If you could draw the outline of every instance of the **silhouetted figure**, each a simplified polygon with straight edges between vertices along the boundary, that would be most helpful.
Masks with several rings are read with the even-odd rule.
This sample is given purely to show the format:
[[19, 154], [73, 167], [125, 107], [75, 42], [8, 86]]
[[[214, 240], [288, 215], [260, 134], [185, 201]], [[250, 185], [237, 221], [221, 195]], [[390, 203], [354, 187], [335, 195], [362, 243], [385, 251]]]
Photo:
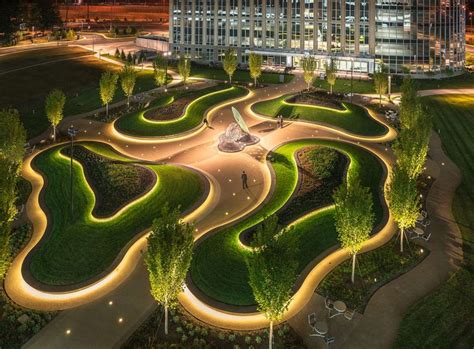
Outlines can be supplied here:
[[248, 189], [248, 177], [245, 171], [243, 171], [241, 176], [242, 180], [242, 183], [243, 189]]
[[209, 123], [206, 117], [205, 119], [204, 117], [203, 122], [206, 126], [207, 127], [209, 128], [210, 126], [209, 127]]

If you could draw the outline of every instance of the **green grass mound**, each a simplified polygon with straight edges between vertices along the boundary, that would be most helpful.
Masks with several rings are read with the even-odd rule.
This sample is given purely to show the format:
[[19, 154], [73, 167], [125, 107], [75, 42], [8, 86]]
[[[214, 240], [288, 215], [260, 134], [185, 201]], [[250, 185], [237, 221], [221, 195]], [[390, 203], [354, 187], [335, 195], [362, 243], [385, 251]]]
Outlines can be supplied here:
[[377, 136], [385, 134], [388, 131], [386, 127], [371, 117], [363, 107], [354, 104], [343, 102], [342, 104], [345, 110], [339, 110], [326, 107], [309, 105], [295, 104], [285, 101], [293, 96], [291, 95], [285, 95], [278, 98], [257, 103], [252, 106], [252, 109], [259, 114], [271, 117], [275, 117], [282, 114], [284, 118], [291, 119], [298, 119], [335, 126], [351, 133], [366, 136]]
[[[95, 218], [92, 214], [96, 199], [92, 190], [85, 177], [83, 167], [76, 161], [73, 166], [73, 193], [74, 213], [71, 217], [69, 189], [70, 158], [62, 155], [61, 151], [66, 145], [50, 148], [39, 155], [33, 160], [33, 166], [42, 173], [47, 183], [43, 191], [44, 207], [49, 216], [49, 226], [44, 242], [32, 253], [29, 267], [32, 275], [36, 280], [49, 285], [68, 285], [80, 283], [96, 276], [110, 267], [114, 260], [127, 243], [151, 225], [152, 221], [159, 216], [163, 205], [168, 202], [172, 208], [180, 205], [182, 210], [186, 210], [198, 202], [202, 197], [204, 190], [202, 181], [199, 175], [185, 168], [169, 165], [143, 165], [156, 175], [158, 181], [147, 193], [129, 204], [115, 215], [106, 219]], [[80, 143], [90, 151], [115, 160], [131, 162], [131, 160], [118, 155], [108, 146], [96, 143]]]
[[[263, 218], [276, 212], [285, 205], [296, 188], [298, 179], [298, 172], [294, 154], [302, 148], [319, 145], [332, 148], [348, 157], [350, 161], [347, 172], [348, 177], [359, 173], [362, 180], [363, 185], [370, 187], [374, 199], [377, 221], [381, 221], [383, 210], [379, 195], [381, 182], [384, 172], [381, 164], [374, 156], [367, 151], [354, 145], [340, 142], [321, 140], [301, 140], [283, 145], [270, 154], [273, 168], [276, 176], [275, 188], [271, 197], [261, 208], [257, 213], [230, 228], [225, 229], [202, 241], [196, 248], [191, 267], [190, 275], [196, 287], [209, 297], [223, 303], [242, 306], [256, 304], [248, 280], [248, 275], [245, 259], [249, 250], [241, 244], [239, 237], [241, 233], [261, 222]], [[337, 235], [334, 224], [334, 206], [330, 206], [313, 212], [296, 221], [294, 229], [288, 238], [297, 238], [299, 246], [299, 270], [302, 271], [311, 261], [328, 248], [337, 244]]]
[[212, 92], [206, 93], [206, 90], [201, 91], [201, 97], [197, 98], [187, 106], [183, 115], [179, 118], [167, 121], [158, 121], [146, 119], [144, 115], [151, 110], [155, 108], [161, 108], [173, 102], [173, 96], [165, 96], [157, 99], [146, 109], [122, 117], [116, 121], [115, 126], [118, 131], [129, 135], [146, 137], [161, 136], [167, 136], [182, 133], [190, 130], [199, 126], [202, 122], [208, 109], [228, 100], [245, 96], [249, 91], [242, 87], [235, 87], [225, 88], [221, 86], [217, 89], [212, 87]]

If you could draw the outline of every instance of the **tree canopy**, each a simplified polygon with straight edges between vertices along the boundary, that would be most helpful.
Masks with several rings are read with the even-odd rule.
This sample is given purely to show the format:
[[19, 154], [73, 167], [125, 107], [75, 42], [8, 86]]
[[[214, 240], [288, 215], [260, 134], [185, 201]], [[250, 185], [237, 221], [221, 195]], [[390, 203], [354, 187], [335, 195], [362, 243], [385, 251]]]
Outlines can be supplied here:
[[46, 98], [45, 109], [48, 119], [53, 127], [54, 133], [54, 141], [56, 141], [56, 128], [63, 118], [63, 112], [66, 100], [66, 96], [62, 91], [58, 89], [53, 89], [50, 93]]
[[355, 262], [355, 257], [362, 247], [363, 243], [368, 240], [375, 221], [375, 216], [373, 208], [373, 201], [370, 189], [361, 185], [360, 179], [356, 177], [349, 181], [344, 182], [334, 193], [336, 228], [338, 232], [338, 239], [341, 243], [341, 247], [348, 249], [353, 258], [352, 277], [352, 282], [354, 282]]
[[179, 60], [178, 65], [178, 72], [182, 79], [184, 84], [185, 84], [190, 76], [191, 72], [191, 63], [190, 59], [182, 55]]
[[388, 67], [382, 63], [379, 68], [379, 70], [374, 73], [373, 76], [374, 87], [375, 91], [379, 94], [380, 99], [380, 103], [381, 103], [382, 97], [383, 94], [387, 93], [388, 85]]
[[230, 48], [226, 50], [223, 61], [223, 68], [229, 77], [230, 83], [232, 83], [232, 77], [235, 72], [237, 68], [237, 57], [235, 49], [231, 48]]
[[290, 302], [293, 288], [297, 275], [297, 271], [298, 263], [296, 257], [297, 252], [296, 241], [287, 239], [283, 242], [281, 236], [289, 234], [288, 229], [282, 230], [278, 225], [278, 217], [274, 215], [265, 219], [257, 229], [254, 240], [251, 245], [252, 251], [247, 258], [247, 266], [249, 273], [249, 282], [259, 309], [263, 313], [270, 322], [270, 347], [271, 349], [272, 338], [273, 322], [280, 320], [284, 313], [287, 309]]
[[301, 59], [301, 64], [303, 71], [304, 79], [307, 84], [307, 86], [308, 90], [309, 90], [314, 78], [314, 73], [316, 69], [317, 65], [316, 58], [313, 56], [306, 56]]
[[154, 72], [154, 76], [155, 82], [157, 86], [162, 86], [166, 85], [167, 79], [168, 61], [169, 60], [165, 57], [160, 53], [159, 52], [153, 63]]
[[262, 70], [261, 72], [262, 66], [262, 56], [253, 52], [251, 52], [249, 56], [249, 65], [250, 75], [254, 80], [254, 84], [256, 87], [257, 83], [257, 79], [261, 76]]
[[117, 87], [118, 75], [109, 71], [105, 71], [102, 75], [100, 79], [99, 86], [100, 97], [102, 102], [102, 104], [106, 106], [106, 112], [108, 116], [108, 104], [113, 100]]
[[126, 63], [123, 67], [121, 72], [120, 75], [121, 86], [124, 93], [127, 98], [127, 104], [128, 106], [130, 102], [130, 98], [133, 94], [137, 76], [137, 73], [135, 69], [132, 64], [131, 64]]
[[333, 91], [333, 86], [335, 85], [337, 77], [336, 72], [337, 74], [337, 69], [334, 61], [332, 59], [329, 64], [325, 63], [325, 69], [326, 79], [328, 83], [330, 86], [330, 92], [332, 95]]
[[191, 224], [183, 223], [180, 217], [180, 213], [178, 207], [172, 210], [166, 205], [162, 210], [161, 217], [154, 221], [150, 235], [148, 237], [148, 247], [145, 257], [145, 262], [148, 270], [151, 289], [151, 293], [155, 300], [164, 306], [165, 310], [165, 331], [167, 334], [167, 315], [168, 307], [175, 306], [178, 296], [183, 290], [186, 275], [191, 263], [194, 242], [193, 235], [194, 228]]

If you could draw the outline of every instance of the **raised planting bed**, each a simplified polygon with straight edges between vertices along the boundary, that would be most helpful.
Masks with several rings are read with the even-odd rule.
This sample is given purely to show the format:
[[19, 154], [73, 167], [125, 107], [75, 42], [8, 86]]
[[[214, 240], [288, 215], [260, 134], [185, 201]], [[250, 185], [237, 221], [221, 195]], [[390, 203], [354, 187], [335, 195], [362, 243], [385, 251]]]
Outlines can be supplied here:
[[379, 136], [387, 133], [387, 128], [382, 124], [370, 116], [366, 109], [359, 105], [343, 102], [341, 104], [345, 110], [341, 110], [319, 105], [306, 105], [290, 103], [288, 100], [295, 97], [295, 95], [284, 95], [274, 99], [268, 100], [252, 105], [253, 111], [259, 114], [274, 118], [281, 114], [284, 118], [291, 119], [298, 119], [337, 127], [351, 133], [366, 136]]
[[[75, 288], [98, 278], [117, 262], [126, 245], [141, 235], [161, 213], [161, 209], [167, 201], [171, 207], [180, 206], [182, 212], [190, 209], [204, 200], [205, 186], [202, 177], [195, 172], [185, 168], [171, 165], [144, 165], [149, 171], [153, 171], [158, 180], [146, 194], [128, 204], [113, 217], [103, 219], [94, 217], [92, 213], [95, 203], [95, 196], [87, 180], [82, 166], [77, 162], [73, 162], [73, 197], [74, 209], [71, 214], [69, 189], [70, 181], [70, 158], [61, 154], [61, 150], [68, 145], [61, 145], [46, 150], [35, 157], [32, 163], [34, 169], [40, 172], [45, 180], [45, 185], [42, 190], [40, 200], [48, 218], [48, 226], [44, 237], [28, 256], [25, 267], [31, 282], [39, 283], [37, 287], [53, 287], [64, 286], [60, 289]], [[134, 162], [114, 152], [109, 146], [99, 143], [79, 143], [90, 151], [113, 160]]]
[[345, 110], [345, 107], [342, 105], [340, 95], [331, 95], [326, 92], [316, 91], [312, 92], [307, 92], [294, 95], [286, 100], [288, 103], [299, 104], [303, 104], [311, 106], [318, 106], [330, 108], [338, 110]]
[[[153, 348], [158, 344], [166, 348], [195, 348], [218, 349], [245, 349], [249, 348], [258, 349], [264, 349], [268, 348], [268, 329], [256, 331], [230, 331], [210, 326], [198, 320], [190, 315], [181, 307], [170, 312], [169, 329], [168, 335], [164, 335], [164, 328], [163, 309], [159, 306], [132, 335], [122, 347], [124, 349]], [[302, 349], [306, 348], [302, 340], [288, 324], [284, 323], [274, 327], [274, 348], [297, 349]]]
[[347, 260], [338, 266], [325, 277], [316, 290], [322, 296], [327, 296], [333, 300], [341, 300], [345, 302], [350, 309], [354, 309], [362, 314], [372, 295], [381, 287], [392, 280], [416, 266], [419, 263], [428, 255], [429, 251], [411, 242], [406, 250], [402, 255], [399, 251], [399, 239], [393, 239], [380, 248], [358, 255], [356, 259], [356, 272], [354, 285], [351, 281], [352, 265], [352, 259]]
[[[275, 174], [274, 188], [271, 196], [259, 209], [256, 213], [252, 214], [238, 223], [206, 236], [197, 242], [190, 272], [191, 287], [195, 288], [197, 295], [210, 299], [217, 303], [227, 304], [233, 306], [254, 306], [255, 302], [252, 291], [248, 283], [248, 274], [245, 259], [249, 251], [240, 241], [239, 237], [241, 233], [259, 224], [264, 218], [276, 212], [286, 204], [296, 190], [298, 182], [298, 172], [295, 154], [299, 151], [309, 147], [320, 146], [333, 148], [348, 158], [347, 175], [359, 175], [363, 185], [369, 187], [373, 197], [377, 223], [383, 222], [383, 208], [380, 194], [382, 181], [384, 177], [383, 166], [376, 157], [364, 149], [352, 144], [326, 140], [309, 139], [289, 143], [279, 147], [268, 155]], [[329, 248], [337, 245], [337, 234], [334, 221], [334, 206], [327, 206], [309, 213], [293, 223], [294, 228], [291, 233], [281, 238], [286, 239], [297, 239], [299, 251], [299, 271], [301, 272], [316, 258]]]
[[162, 108], [171, 106], [174, 101], [187, 95], [180, 91], [174, 94], [166, 95], [155, 100], [145, 109], [122, 117], [117, 120], [114, 125], [119, 132], [130, 135], [139, 137], [168, 136], [189, 131], [201, 125], [207, 111], [211, 108], [228, 100], [239, 98], [248, 94], [248, 90], [242, 87], [227, 87], [223, 85], [219, 85], [198, 91], [190, 91], [193, 101], [187, 105], [183, 113], [178, 118], [174, 118], [170, 120], [151, 120], [144, 116], [150, 114]]
[[[105, 157], [95, 153], [80, 145], [74, 146], [74, 159], [78, 161], [82, 166], [88, 183], [94, 192], [96, 200], [92, 213], [95, 217], [105, 217], [113, 215], [126, 204], [137, 199], [151, 189], [155, 182], [156, 178], [154, 172], [145, 167], [123, 162]], [[70, 157], [71, 147], [66, 147], [61, 150], [62, 154]]]

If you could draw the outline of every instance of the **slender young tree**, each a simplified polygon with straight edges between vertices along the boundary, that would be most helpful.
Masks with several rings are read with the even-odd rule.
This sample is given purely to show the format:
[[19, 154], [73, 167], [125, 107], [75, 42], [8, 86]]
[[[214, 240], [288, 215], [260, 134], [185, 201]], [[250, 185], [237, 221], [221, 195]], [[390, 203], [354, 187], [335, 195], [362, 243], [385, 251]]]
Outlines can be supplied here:
[[362, 186], [358, 178], [355, 178], [349, 182], [344, 182], [334, 193], [336, 228], [338, 232], [338, 238], [342, 247], [348, 249], [352, 257], [352, 273], [351, 280], [354, 284], [355, 272], [356, 256], [362, 247], [363, 243], [368, 240], [371, 231], [372, 231], [375, 220], [375, 215], [373, 209], [373, 202], [371, 193], [369, 188]]
[[129, 64], [125, 64], [122, 69], [120, 76], [121, 86], [124, 93], [127, 97], [127, 107], [129, 107], [130, 103], [130, 98], [133, 94], [134, 88], [136, 83], [137, 73], [133, 65]]
[[66, 101], [66, 97], [62, 91], [57, 89], [53, 89], [46, 98], [45, 107], [45, 111], [49, 121], [53, 127], [53, 137], [55, 143], [56, 141], [56, 130], [57, 126], [63, 118], [63, 114], [64, 106]]
[[178, 65], [178, 72], [182, 79], [185, 85], [187, 81], [190, 76], [191, 72], [191, 64], [190, 59], [182, 55], [179, 60]]
[[408, 76], [404, 78], [401, 88], [401, 97], [399, 117], [400, 117], [400, 124], [402, 128], [409, 129], [414, 128], [417, 119], [414, 118], [416, 110], [420, 102], [418, 95], [417, 86], [414, 80]]
[[163, 54], [158, 54], [153, 63], [155, 84], [159, 87], [166, 85], [167, 78], [168, 62], [167, 58], [162, 55]]
[[256, 88], [257, 84], [257, 79], [261, 76], [262, 70], [262, 56], [253, 52], [251, 52], [249, 56], [249, 65], [250, 75], [254, 80], [254, 85]]
[[328, 83], [330, 86], [330, 92], [332, 95], [333, 91], [333, 86], [335, 85], [337, 77], [336, 72], [337, 74], [337, 69], [335, 64], [333, 60], [332, 61], [331, 59], [330, 64], [325, 63], [325, 69], [326, 79]]
[[269, 348], [271, 349], [273, 344], [273, 325], [275, 321], [279, 321], [287, 309], [291, 299], [292, 291], [296, 279], [298, 263], [296, 258], [297, 250], [296, 244], [294, 240], [286, 241], [283, 244], [282, 237], [288, 232], [278, 227], [278, 219], [275, 215], [266, 219], [258, 228], [252, 245], [252, 251], [247, 258], [247, 266], [249, 273], [249, 282], [259, 309], [270, 322], [269, 339]]
[[151, 233], [148, 237], [148, 247], [145, 257], [145, 262], [148, 270], [152, 296], [164, 307], [165, 313], [165, 334], [168, 335], [168, 309], [176, 304], [178, 295], [183, 291], [185, 279], [191, 262], [193, 249], [193, 225], [181, 222], [179, 209], [170, 210], [167, 205], [162, 210], [161, 217], [155, 220], [153, 224]]
[[100, 86], [100, 96], [102, 104], [106, 106], [106, 114], [108, 117], [109, 111], [109, 103], [113, 100], [117, 87], [118, 75], [109, 71], [107, 71], [102, 74], [99, 84]]
[[235, 49], [231, 48], [228, 48], [225, 52], [225, 54], [223, 60], [223, 68], [229, 77], [230, 83], [232, 83], [232, 79], [233, 75], [236, 71], [238, 62], [237, 61], [237, 57]]
[[314, 77], [314, 73], [316, 69], [317, 64], [316, 60], [314, 56], [305, 56], [301, 61], [301, 67], [302, 65], [304, 79], [307, 84], [307, 89], [309, 90], [312, 83], [313, 83]]
[[11, 224], [17, 213], [16, 206], [17, 192], [16, 185], [19, 178], [24, 154], [24, 145], [26, 141], [26, 132], [20, 120], [19, 113], [15, 110], [5, 109], [0, 111], [0, 282], [2, 281], [10, 263], [11, 255], [10, 242]]
[[391, 179], [391, 182], [386, 192], [386, 196], [389, 208], [392, 215], [400, 230], [400, 251], [403, 252], [403, 242], [405, 235], [406, 229], [414, 227], [420, 210], [420, 204], [415, 180], [410, 178], [408, 174], [397, 165], [394, 167]]
[[388, 85], [388, 68], [383, 64], [381, 64], [378, 71], [374, 73], [373, 78], [374, 86], [375, 90], [379, 95], [379, 105], [381, 106], [382, 99], [382, 95], [387, 93]]

